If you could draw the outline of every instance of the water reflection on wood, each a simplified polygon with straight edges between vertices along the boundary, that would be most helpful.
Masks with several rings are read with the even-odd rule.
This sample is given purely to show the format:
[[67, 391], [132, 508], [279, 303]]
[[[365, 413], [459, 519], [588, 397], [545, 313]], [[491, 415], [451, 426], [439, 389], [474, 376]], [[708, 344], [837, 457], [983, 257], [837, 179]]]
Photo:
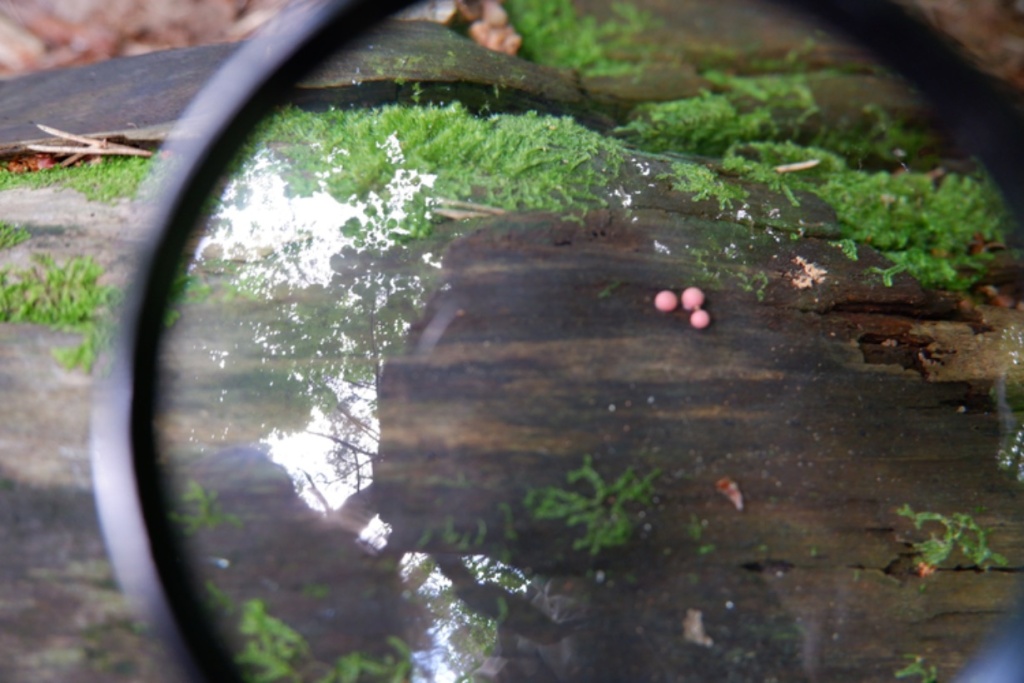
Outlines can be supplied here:
[[[294, 482], [260, 450], [236, 449], [199, 459], [182, 473], [218, 494], [217, 505], [245, 526], [220, 523], [193, 536], [197, 564], [233, 633], [243, 607], [256, 598], [307, 641], [310, 654], [294, 657], [311, 672], [355, 651], [379, 661], [398, 656], [386, 638], [397, 637], [418, 652], [421, 671], [439, 673], [437, 646], [467, 650], [446, 658], [497, 680], [677, 680], [681, 674], [707, 680], [888, 680], [909, 652], [957, 670], [1009, 603], [1015, 574], [997, 566], [983, 572], [956, 551], [930, 575], [922, 575], [915, 546], [940, 528], [916, 530], [899, 508], [969, 513], [991, 533], [986, 542], [1020, 568], [1022, 520], [1017, 483], [996, 465], [1001, 430], [987, 398], [1000, 352], [938, 367], [909, 359], [900, 347], [928, 331], [930, 356], [950, 354], [964, 333], [1002, 323], [996, 310], [964, 315], [943, 295], [926, 292], [905, 276], [888, 287], [870, 270], [885, 263], [867, 250], [855, 262], [826, 241], [799, 240], [652, 211], [594, 212], [577, 222], [546, 214], [495, 217], [449, 247], [434, 293], [398, 356], [385, 359], [378, 398], [380, 438], [370, 485], [326, 517], [297, 502]], [[567, 518], [540, 519], [526, 502], [532, 491], [564, 490], [584, 498], [611, 487], [629, 469], [652, 483], [651, 497], [599, 501], [610, 514], [627, 514], [631, 533], [621, 545], [578, 544], [590, 527]], [[682, 312], [660, 313], [651, 303], [658, 290], [701, 285], [715, 323], [705, 331], [691, 328]], [[383, 549], [358, 536], [378, 512], [388, 531]], [[719, 482], [727, 478], [743, 491], [742, 512], [720, 492]], [[231, 411], [265, 408], [240, 392]], [[814, 264], [817, 281], [802, 287], [803, 264]]]

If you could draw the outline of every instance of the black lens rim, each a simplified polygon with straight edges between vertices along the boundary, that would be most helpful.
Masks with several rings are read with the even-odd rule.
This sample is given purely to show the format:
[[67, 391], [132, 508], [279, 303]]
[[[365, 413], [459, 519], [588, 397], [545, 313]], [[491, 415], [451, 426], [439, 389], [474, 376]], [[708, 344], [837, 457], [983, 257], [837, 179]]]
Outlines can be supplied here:
[[[179, 558], [185, 556], [166, 516], [166, 495], [160, 483], [153, 426], [158, 350], [170, 288], [187, 239], [211, 190], [254, 126], [293, 84], [323, 59], [376, 22], [411, 3], [407, 0], [337, 0], [310, 8], [289, 34], [268, 40], [257, 40], [241, 48], [201, 92], [185, 116], [201, 111], [209, 127], [206, 136], [169, 143], [167, 150], [175, 159], [173, 175], [165, 179], [153, 239], [140, 258], [138, 285], [128, 293], [111, 372], [98, 390], [94, 408], [92, 446], [97, 505], [107, 544], [121, 583], [157, 629], [188, 680], [230, 682], [243, 680], [204, 615], [198, 593]], [[1024, 149], [1024, 122], [993, 82], [977, 72], [925, 26], [888, 0], [770, 0], [820, 20], [864, 46], [917, 87], [932, 104], [956, 140], [981, 160], [1002, 190], [1015, 217], [1024, 217], [1024, 194], [1014, 190], [1024, 186], [1024, 164], [1013, 153]], [[1002, 665], [1012, 678], [982, 676], [986, 681], [1024, 680], [1024, 658], [1014, 643], [1024, 642], [1024, 634], [1014, 632], [1012, 639], [1003, 637], [985, 657]], [[970, 670], [972, 675], [987, 671], [981, 659]], [[1024, 624], [1024, 612], [1013, 623]]]
[[204, 134], [170, 138], [164, 150], [172, 162], [162, 175], [162, 195], [156, 207], [153, 238], [140, 256], [136, 287], [128, 290], [110, 372], [96, 392], [91, 443], [97, 507], [105, 540], [121, 585], [162, 639], [187, 680], [241, 683], [242, 676], [203, 612], [198, 587], [194, 586], [181, 559], [186, 556], [167, 516], [167, 494], [161, 485], [154, 429], [158, 351], [169, 294], [187, 240], [212, 189], [254, 127], [293, 84], [348, 41], [355, 38], [376, 23], [409, 4], [409, 0], [334, 0], [325, 3], [307, 2], [289, 14], [289, 29], [281, 34], [259, 39], [242, 46], [205, 86], [181, 118], [203, 121]]

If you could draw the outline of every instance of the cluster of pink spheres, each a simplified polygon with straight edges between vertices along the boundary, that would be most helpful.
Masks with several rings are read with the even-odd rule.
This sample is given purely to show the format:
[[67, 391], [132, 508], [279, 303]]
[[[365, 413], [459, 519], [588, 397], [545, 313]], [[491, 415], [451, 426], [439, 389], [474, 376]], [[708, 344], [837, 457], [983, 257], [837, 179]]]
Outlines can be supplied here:
[[684, 309], [691, 312], [690, 323], [696, 329], [706, 328], [710, 323], [710, 315], [702, 309], [705, 299], [704, 293], [698, 287], [689, 287], [682, 292], [681, 297], [677, 297], [675, 293], [669, 290], [663, 290], [656, 295], [654, 301], [655, 307], [662, 312], [670, 312], [675, 310], [681, 302]]

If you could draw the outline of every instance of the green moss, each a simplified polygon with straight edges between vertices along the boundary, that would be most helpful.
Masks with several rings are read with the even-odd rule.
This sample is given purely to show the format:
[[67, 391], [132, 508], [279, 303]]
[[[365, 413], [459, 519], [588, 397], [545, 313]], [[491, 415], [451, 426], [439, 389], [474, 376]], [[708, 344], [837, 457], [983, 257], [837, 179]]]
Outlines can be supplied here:
[[671, 181], [673, 189], [682, 192], [692, 193], [695, 201], [714, 199], [718, 201], [719, 207], [723, 210], [731, 207], [734, 201], [744, 201], [748, 196], [748, 192], [742, 188], [736, 185], [723, 182], [716, 173], [707, 167], [699, 164], [674, 161], [670, 164], [672, 172], [671, 176], [658, 175], [658, 179], [667, 179]]
[[610, 298], [616, 289], [625, 283], [619, 280], [615, 280], [603, 288], [598, 294], [598, 299], [603, 299]]
[[566, 480], [570, 486], [582, 480], [587, 482], [594, 491], [586, 495], [573, 491], [550, 487], [528, 491], [524, 504], [536, 519], [562, 519], [569, 527], [581, 525], [585, 528], [583, 536], [574, 542], [573, 549], [587, 549], [591, 555], [597, 555], [604, 549], [623, 545], [629, 540], [633, 528], [629, 513], [623, 506], [634, 503], [649, 504], [653, 490], [651, 483], [661, 472], [657, 469], [642, 479], [638, 479], [630, 467], [610, 485], [593, 469], [591, 456], [587, 455], [581, 468], [568, 473]]
[[33, 257], [33, 265], [26, 269], [0, 269], [0, 321], [44, 324], [58, 330], [84, 334], [82, 345], [68, 349], [59, 349], [54, 352], [55, 357], [68, 367], [81, 367], [89, 371], [97, 355], [109, 338], [110, 330], [105, 315], [115, 302], [116, 289], [97, 283], [104, 270], [89, 257], [73, 258], [60, 266], [48, 255], [38, 254]]
[[927, 166], [935, 160], [921, 151], [939, 147], [938, 139], [931, 130], [895, 119], [876, 105], [865, 105], [858, 115], [836, 127], [821, 129], [820, 111], [811, 88], [811, 78], [802, 74], [735, 76], [713, 71], [702, 74], [718, 92], [705, 91], [694, 97], [674, 101], [642, 104], [634, 108], [629, 122], [616, 131], [629, 142], [645, 150], [657, 152], [669, 151], [720, 157], [732, 145], [742, 142], [794, 141], [827, 150], [842, 157], [852, 167], [885, 164], [911, 159], [921, 166]]
[[250, 599], [243, 604], [239, 627], [241, 634], [246, 637], [244, 649], [236, 655], [236, 662], [242, 667], [244, 680], [250, 683], [296, 683], [310, 679], [304, 672], [330, 670], [314, 679], [319, 683], [355, 683], [363, 681], [399, 682], [409, 680], [412, 674], [411, 651], [407, 644], [397, 637], [389, 636], [385, 640], [391, 651], [379, 657], [356, 651], [340, 657], [329, 667], [315, 661], [311, 655], [309, 643], [300, 633], [283, 621], [269, 614], [263, 601], [258, 599]]
[[165, 316], [165, 324], [168, 328], [173, 325], [181, 315], [180, 307], [184, 304], [202, 302], [208, 299], [212, 291], [211, 287], [198, 276], [189, 272], [183, 263], [171, 285], [171, 290], [168, 297], [169, 303]]
[[310, 583], [308, 584], [304, 584], [302, 588], [302, 594], [305, 596], [316, 599], [326, 599], [330, 593], [330, 587], [324, 584]]
[[890, 174], [849, 172], [830, 180], [819, 188], [818, 193], [836, 209], [846, 235], [858, 242], [872, 245], [907, 270], [926, 286], [965, 289], [980, 277], [991, 257], [986, 253], [970, 254], [970, 245], [975, 235], [980, 234], [986, 241], [1002, 241], [1002, 229], [1007, 219], [998, 195], [990, 183], [970, 177], [951, 174], [936, 185], [930, 176], [919, 173]]
[[898, 264], [888, 268], [871, 267], [865, 272], [877, 274], [885, 287], [893, 287], [893, 277], [908, 270], [906, 265]]
[[[385, 220], [395, 234], [421, 238], [430, 233], [430, 209], [437, 198], [471, 201], [509, 210], [558, 210], [573, 206], [605, 206], [607, 200], [601, 195], [607, 178], [617, 173], [625, 154], [621, 144], [580, 126], [575, 120], [534, 114], [475, 117], [459, 104], [443, 107], [388, 106], [370, 110], [338, 110], [313, 114], [290, 108], [271, 118], [259, 131], [256, 144], [265, 144], [289, 161], [293, 169], [283, 171], [293, 193], [306, 196], [322, 188], [340, 202], [365, 201], [372, 196], [379, 200], [370, 208], [375, 212], [396, 212]], [[394, 200], [401, 200], [400, 212]]]
[[[486, 539], [487, 531], [486, 521], [477, 519], [473, 529], [457, 529], [453, 516], [446, 516], [444, 527], [438, 531], [438, 538], [446, 545], [467, 552], [475, 547], [479, 547]], [[427, 528], [420, 539], [418, 546], [422, 547], [434, 537], [435, 529]]]
[[[752, 73], [799, 73], [806, 72], [814, 64], [813, 54], [820, 46], [819, 41], [813, 37], [807, 36], [802, 43], [790, 49], [781, 57], [763, 57], [755, 55], [749, 55], [746, 61], [748, 71]], [[723, 63], [724, 68], [732, 68], [736, 63], [738, 57], [734, 54], [733, 58]], [[849, 66], [849, 70], [861, 70], [866, 67], [863, 63]], [[838, 68], [844, 68], [841, 64]]]
[[[793, 191], [801, 190], [815, 193], [836, 210], [844, 238], [873, 246], [893, 261], [900, 270], [905, 269], [925, 286], [955, 290], [966, 290], [980, 277], [991, 257], [984, 253], [972, 254], [970, 247], [977, 234], [987, 241], [1002, 241], [1008, 217], [997, 191], [988, 179], [950, 174], [938, 181], [928, 174], [909, 172], [895, 174], [852, 170], [839, 155], [819, 148], [804, 147], [791, 143], [750, 143], [731, 147], [722, 163], [726, 171], [766, 185], [786, 195], [794, 205], [799, 203]], [[814, 168], [792, 173], [777, 173], [775, 166], [809, 160], [819, 160]], [[899, 270], [888, 272], [888, 279]]]
[[63, 366], [68, 369], [80, 368], [86, 372], [90, 372], [100, 353], [111, 346], [113, 324], [111, 320], [103, 318], [96, 324], [85, 330], [82, 343], [77, 346], [57, 348], [52, 351], [54, 358]]
[[[719, 92], [703, 91], [695, 97], [672, 101], [642, 104], [633, 109], [630, 122], [618, 129], [617, 133], [642, 149], [655, 152], [672, 151], [710, 156], [720, 156], [732, 145], [740, 141], [760, 141], [791, 137], [800, 124], [819, 110], [804, 75], [775, 75], [738, 77], [711, 70], [703, 75]], [[781, 127], [779, 121], [788, 122]]]
[[806, 74], [775, 74], [751, 76], [737, 76], [718, 71], [706, 71], [702, 75], [705, 79], [717, 88], [727, 93], [730, 99], [735, 102], [741, 101], [745, 98], [778, 109], [791, 109], [799, 111], [804, 119], [819, 111]]
[[887, 164], [904, 163], [916, 169], [932, 168], [940, 163], [936, 151], [942, 148], [942, 142], [933, 130], [894, 118], [877, 105], [869, 104], [863, 107], [861, 117], [857, 123], [842, 129], [827, 129], [818, 131], [808, 143], [831, 150], [843, 156], [851, 167], [878, 165], [880, 161]]
[[703, 534], [704, 529], [707, 525], [706, 520], [700, 520], [695, 514], [691, 513], [690, 515], [689, 522], [686, 526], [687, 535], [694, 541], [700, 541]]
[[104, 157], [101, 162], [66, 168], [56, 168], [28, 173], [13, 173], [0, 169], [0, 190], [19, 188], [64, 187], [80, 191], [88, 200], [111, 203], [122, 198], [134, 198], [151, 165], [150, 160], [139, 157]]
[[919, 683], [937, 683], [938, 679], [938, 672], [936, 666], [926, 666], [924, 657], [917, 655], [904, 655], [905, 659], [911, 660], [909, 664], [898, 671], [894, 672], [894, 676], [898, 679], [913, 677], [917, 677], [920, 679]]
[[[606, 206], [627, 158], [633, 156], [622, 140], [604, 137], [566, 118], [530, 114], [476, 117], [459, 104], [443, 107], [388, 106], [376, 109], [311, 113], [287, 108], [266, 122], [247, 153], [268, 149], [292, 193], [305, 197], [323, 189], [343, 204], [360, 207], [366, 218], [352, 219], [344, 229], [363, 243], [385, 244], [430, 235], [436, 210], [445, 199], [512, 210], [568, 211]], [[1000, 242], [1007, 218], [995, 190], [986, 179], [951, 174], [937, 182], [929, 175], [911, 172], [895, 174], [857, 170], [835, 150], [784, 142], [748, 141], [774, 131], [766, 108], [742, 115], [727, 96], [706, 93], [698, 98], [638, 108], [644, 114], [620, 129], [619, 134], [651, 151], [683, 147], [694, 152], [724, 154], [718, 170], [669, 155], [659, 160], [661, 178], [698, 200], [715, 199], [723, 210], [748, 199], [748, 192], [723, 176], [735, 176], [767, 186], [799, 207], [799, 193], [812, 192], [835, 208], [847, 253], [854, 243], [872, 245], [895, 263], [881, 275], [886, 282], [903, 268], [926, 286], [964, 291], [980, 277], [990, 256], [970, 253], [977, 236]], [[727, 79], [735, 96], [757, 101], [779, 99], [796, 112], [814, 112], [814, 104], [803, 81], [764, 78]], [[777, 166], [814, 159], [818, 165], [796, 172], [778, 173]]]
[[273, 683], [303, 680], [296, 669], [309, 658], [309, 645], [303, 636], [285, 623], [269, 614], [263, 601], [254, 598], [243, 605], [239, 629], [247, 638], [244, 649], [236, 657], [236, 661], [243, 669], [245, 680], [250, 683]]
[[845, 239], [829, 241], [829, 243], [840, 249], [847, 258], [852, 261], [857, 261], [859, 257], [856, 242], [850, 238], [845, 238]]
[[390, 635], [386, 640], [397, 655], [389, 653], [379, 658], [360, 652], [353, 652], [338, 659], [328, 677], [320, 679], [317, 683], [355, 683], [366, 680], [396, 683], [411, 680], [412, 669], [411, 660], [411, 649], [400, 639]]
[[205, 583], [206, 593], [204, 604], [207, 609], [211, 611], [230, 615], [234, 613], [236, 609], [236, 605], [229, 595], [222, 590], [211, 580], [207, 579]]
[[235, 515], [223, 512], [216, 491], [206, 491], [198, 482], [191, 480], [181, 500], [188, 506], [189, 510], [183, 513], [171, 513], [171, 519], [181, 526], [185, 535], [190, 536], [203, 529], [212, 529], [224, 524], [229, 524], [236, 527], [242, 527], [242, 521]]
[[28, 231], [21, 227], [14, 226], [0, 221], [0, 250], [10, 248], [29, 239], [30, 235]]
[[988, 530], [984, 529], [969, 515], [961, 513], [953, 513], [951, 517], [933, 512], [914, 512], [909, 505], [904, 505], [896, 513], [912, 520], [916, 529], [920, 529], [924, 523], [933, 522], [940, 524], [944, 529], [943, 535], [939, 537], [932, 534], [928, 540], [913, 544], [914, 550], [920, 554], [923, 562], [934, 568], [946, 560], [957, 548], [978, 568], [987, 568], [993, 565], [1005, 566], [1007, 562], [1006, 558], [990, 549], [987, 544]]
[[519, 56], [540, 64], [573, 69], [590, 76], [637, 74], [652, 57], [654, 48], [649, 41], [642, 40], [642, 36], [658, 24], [652, 15], [626, 3], [613, 3], [612, 9], [616, 16], [615, 20], [602, 22], [591, 16], [581, 16], [570, 0], [508, 0], [505, 5], [512, 23], [524, 38]]
[[[765, 185], [774, 191], [784, 194], [793, 206], [799, 206], [799, 202], [793, 193], [794, 189], [807, 189], [847, 171], [847, 165], [840, 156], [824, 149], [800, 145], [790, 142], [752, 142], [733, 144], [726, 152], [722, 162], [723, 169], [728, 172]], [[798, 173], [780, 173], [775, 170], [778, 166], [802, 162], [816, 159], [819, 165]]]
[[757, 270], [754, 275], [749, 275], [743, 270], [737, 270], [735, 275], [739, 288], [743, 291], [754, 294], [759, 302], [764, 300], [765, 294], [769, 282], [766, 273], [761, 270]]
[[770, 112], [766, 109], [759, 109], [749, 113], [740, 113], [728, 96], [705, 92], [697, 97], [660, 103], [643, 104], [635, 108], [630, 122], [616, 130], [617, 134], [645, 151], [658, 152], [670, 151], [709, 156], [721, 156], [736, 140], [758, 140], [772, 137], [771, 131], [773, 124]]

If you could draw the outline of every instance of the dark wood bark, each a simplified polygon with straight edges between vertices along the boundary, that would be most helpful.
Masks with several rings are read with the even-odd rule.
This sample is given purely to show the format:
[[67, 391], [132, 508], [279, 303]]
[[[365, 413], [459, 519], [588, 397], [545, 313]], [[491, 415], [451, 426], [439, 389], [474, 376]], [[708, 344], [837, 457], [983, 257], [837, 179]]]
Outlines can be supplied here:
[[[396, 527], [394, 542], [413, 544], [431, 529], [426, 551], [488, 554], [548, 576], [576, 576], [601, 628], [579, 644], [581, 658], [603, 670], [657, 681], [692, 674], [703, 680], [889, 681], [910, 654], [923, 655], [943, 672], [957, 671], [1010, 604], [1024, 538], [1021, 486], [995, 463], [1003, 436], [989, 390], [1008, 362], [998, 340], [1007, 313], [962, 312], [953, 298], [922, 290], [909, 278], [898, 276], [889, 288], [872, 269], [887, 263], [867, 248], [853, 261], [826, 241], [781, 239], [728, 223], [715, 224], [653, 212], [613, 215], [597, 211], [580, 223], [543, 215], [497, 218], [450, 248], [445, 260], [446, 288], [436, 296], [412, 336], [409, 356], [387, 363], [380, 399], [382, 442], [375, 486], [383, 518]], [[607, 482], [631, 467], [642, 476], [656, 470], [656, 505], [634, 508], [636, 532], [629, 546], [592, 555], [571, 547], [580, 532], [556, 521], [535, 522], [522, 504], [527, 490], [565, 485], [565, 474], [580, 467], [586, 454]], [[913, 544], [942, 529], [934, 524], [919, 531], [896, 511], [906, 503], [916, 511], [967, 512], [991, 532], [989, 546], [1008, 557], [1009, 567], [982, 572], [957, 553], [926, 579], [916, 575]], [[713, 323], [707, 330], [692, 329], [682, 313], [659, 314], [650, 302], [658, 289], [703, 286]], [[688, 609], [699, 609], [714, 646], [705, 648], [683, 641], [682, 624]], [[715, 488], [722, 476], [736, 480], [747, 504], [740, 512]], [[805, 262], [820, 270], [816, 280], [801, 288]], [[463, 548], [483, 522], [488, 532], [481, 544]], [[507, 538], [504, 504], [511, 510], [516, 539]]]

